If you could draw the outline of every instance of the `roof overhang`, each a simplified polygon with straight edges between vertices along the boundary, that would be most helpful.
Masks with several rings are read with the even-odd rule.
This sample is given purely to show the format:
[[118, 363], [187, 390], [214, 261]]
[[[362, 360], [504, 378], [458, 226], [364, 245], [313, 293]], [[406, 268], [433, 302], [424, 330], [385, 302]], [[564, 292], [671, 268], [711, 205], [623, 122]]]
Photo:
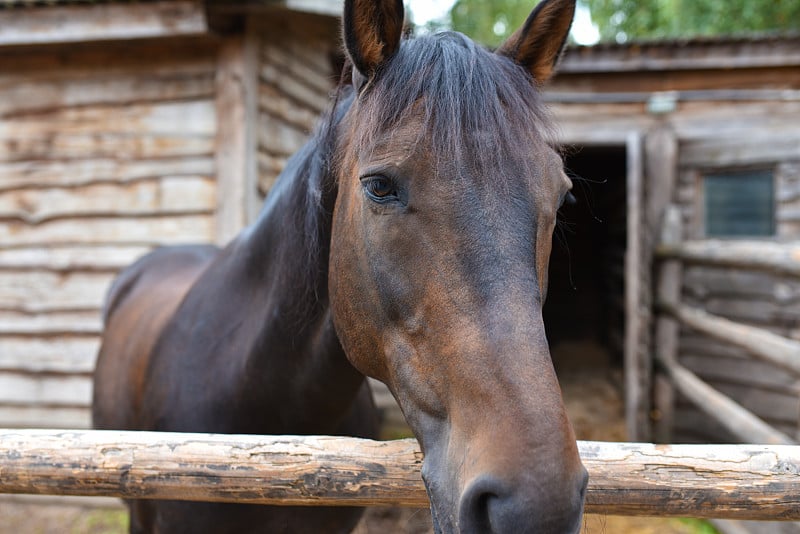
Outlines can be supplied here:
[[12, 3], [6, 0], [0, 12], [0, 46], [35, 45], [41, 44], [140, 39], [182, 36], [203, 35], [209, 31], [203, 3], [195, 0], [170, 0], [157, 2], [80, 4], [65, 2], [55, 2], [51, 5], [41, 5], [31, 2], [22, 5], [18, 2], [8, 9]]
[[100, 41], [113, 41], [209, 35], [216, 29], [214, 18], [219, 13], [224, 16], [266, 13], [277, 9], [334, 18], [341, 17], [343, 0], [144, 0], [129, 2], [102, 0], [91, 2], [71, 0], [0, 0], [0, 47]]
[[575, 46], [567, 48], [559, 68], [559, 74], [581, 74], [611, 72], [688, 70], [707, 70], [793, 66], [800, 65], [800, 35], [784, 36], [761, 36], [741, 38], [702, 38], [682, 40], [638, 42], [622, 44], [602, 44], [591, 46]]

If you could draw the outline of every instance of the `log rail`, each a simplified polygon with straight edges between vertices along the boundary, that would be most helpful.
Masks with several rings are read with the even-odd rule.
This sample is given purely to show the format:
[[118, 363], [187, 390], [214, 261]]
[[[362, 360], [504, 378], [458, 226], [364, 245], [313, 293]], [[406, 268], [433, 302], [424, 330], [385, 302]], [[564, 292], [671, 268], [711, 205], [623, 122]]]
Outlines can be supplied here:
[[[348, 506], [392, 505], [428, 507], [428, 501], [420, 475], [422, 454], [415, 440], [381, 442], [351, 438], [308, 436], [255, 436], [113, 431], [0, 430], [0, 493], [103, 496], [124, 498], [169, 499], [285, 505], [325, 505]], [[586, 512], [623, 515], [671, 516], [768, 520], [800, 520], [800, 446], [760, 445], [660, 445], [629, 443], [579, 442], [579, 451], [590, 476], [586, 502]]]

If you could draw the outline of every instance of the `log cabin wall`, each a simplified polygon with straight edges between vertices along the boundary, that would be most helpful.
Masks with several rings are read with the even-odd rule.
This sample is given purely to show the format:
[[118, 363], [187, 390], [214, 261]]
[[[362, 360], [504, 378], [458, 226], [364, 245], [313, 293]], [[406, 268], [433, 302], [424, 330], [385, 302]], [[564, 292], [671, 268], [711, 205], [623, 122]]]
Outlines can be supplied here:
[[323, 113], [328, 107], [337, 84], [341, 65], [339, 38], [339, 20], [330, 17], [303, 15], [288, 11], [284, 11], [254, 22], [249, 31], [261, 37], [258, 44], [258, 93], [257, 136], [258, 198], [263, 199], [290, 158], [306, 141]]
[[[656, 278], [652, 276], [653, 250], [658, 240], [665, 206], [676, 204], [682, 216], [685, 239], [705, 238], [702, 178], [709, 174], [744, 171], [771, 171], [774, 178], [774, 235], [763, 238], [779, 242], [800, 240], [800, 190], [798, 172], [800, 158], [800, 39], [794, 37], [759, 39], [705, 40], [569, 48], [547, 96], [561, 131], [562, 143], [577, 150], [595, 147], [624, 147], [631, 134], [643, 138], [644, 181], [642, 195], [636, 199], [644, 213], [639, 251], [647, 273], [625, 272], [625, 277], [638, 276], [643, 281], [639, 303], [653, 302], [652, 293]], [[678, 342], [680, 363], [714, 386], [791, 436], [798, 436], [800, 386], [782, 370], [753, 358], [745, 353], [682, 328]], [[763, 326], [794, 339], [800, 339], [800, 283], [796, 279], [740, 269], [725, 269], [687, 265], [681, 294], [686, 303], [749, 324]], [[683, 399], [678, 398], [672, 441], [734, 441], [730, 435]], [[641, 392], [650, 395], [649, 377], [652, 361], [639, 361]], [[654, 417], [649, 398], [634, 399], [638, 412]], [[643, 310], [640, 327], [652, 330], [650, 310]], [[628, 438], [652, 440], [645, 427], [642, 434]], [[653, 343], [649, 333], [637, 337]], [[608, 186], [589, 185], [594, 190]]]
[[192, 241], [213, 241], [216, 191], [214, 158], [216, 122], [214, 102], [215, 47], [206, 41], [141, 42], [131, 45], [52, 45], [31, 49], [0, 52], [0, 291], [0, 426], [87, 427], [92, 375], [101, 326], [100, 314], [105, 293], [116, 271], [156, 245]]
[[[703, 214], [702, 177], [710, 173], [753, 169], [771, 172], [774, 180], [774, 236], [765, 239], [779, 241], [798, 241], [800, 234], [800, 130], [770, 133], [757, 130], [771, 130], [769, 117], [765, 116], [738, 139], [709, 140], [709, 144], [726, 145], [731, 148], [698, 152], [695, 147], [687, 147], [687, 156], [681, 163], [675, 201], [683, 214], [684, 239], [707, 238]], [[680, 332], [678, 361], [716, 389], [727, 395], [786, 435], [800, 439], [800, 382], [780, 367], [754, 358], [741, 348], [714, 341], [683, 327]], [[688, 264], [684, 266], [682, 296], [683, 303], [742, 324], [756, 326], [791, 339], [800, 340], [800, 281], [795, 277], [749, 270]], [[730, 433], [683, 398], [678, 397], [674, 418], [674, 439], [689, 442], [737, 441]], [[796, 120], [800, 119], [796, 106], [784, 106], [785, 112]], [[796, 149], [781, 149], [780, 144], [792, 141]]]

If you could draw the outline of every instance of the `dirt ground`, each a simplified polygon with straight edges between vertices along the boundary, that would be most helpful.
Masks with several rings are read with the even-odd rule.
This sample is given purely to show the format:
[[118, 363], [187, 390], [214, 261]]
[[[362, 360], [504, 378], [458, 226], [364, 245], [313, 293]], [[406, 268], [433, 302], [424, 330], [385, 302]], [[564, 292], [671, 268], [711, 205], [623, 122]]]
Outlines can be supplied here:
[[[623, 417], [622, 372], [609, 364], [608, 355], [593, 344], [562, 344], [553, 349], [553, 358], [558, 371], [567, 408], [578, 439], [588, 440], [625, 441], [625, 434]], [[0, 534], [119, 534], [127, 531], [127, 513], [120, 507], [93, 508], [77, 505], [49, 504], [32, 504], [15, 500], [9, 501], [0, 499]], [[715, 532], [709, 525], [697, 521], [586, 515], [582, 532], [588, 534], [709, 534]], [[428, 511], [397, 508], [374, 508], [368, 510], [354, 534], [429, 534], [433, 532]]]
[[[127, 534], [127, 513], [122, 507], [112, 508], [97, 508], [78, 505], [36, 504], [0, 501], [0, 534]], [[674, 519], [627, 518], [619, 517], [590, 515], [585, 517], [582, 534], [709, 534], [714, 530], [706, 530], [706, 526], [697, 522], [685, 522]], [[375, 508], [369, 510], [353, 534], [429, 534], [433, 532], [427, 510], [392, 508]]]

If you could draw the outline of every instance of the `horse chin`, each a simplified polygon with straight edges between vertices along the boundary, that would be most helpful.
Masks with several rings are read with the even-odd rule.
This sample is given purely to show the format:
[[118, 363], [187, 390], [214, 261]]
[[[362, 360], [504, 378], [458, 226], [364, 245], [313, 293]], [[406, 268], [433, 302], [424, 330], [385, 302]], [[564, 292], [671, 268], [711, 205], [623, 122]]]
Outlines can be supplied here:
[[440, 525], [439, 524], [435, 508], [432, 503], [430, 509], [431, 510], [433, 530], [434, 530], [434, 534], [443, 534], [443, 532]]
[[429, 498], [433, 529], [434, 529], [434, 534], [444, 534], [439, 519], [436, 507], [436, 501], [426, 480], [425, 485]]

